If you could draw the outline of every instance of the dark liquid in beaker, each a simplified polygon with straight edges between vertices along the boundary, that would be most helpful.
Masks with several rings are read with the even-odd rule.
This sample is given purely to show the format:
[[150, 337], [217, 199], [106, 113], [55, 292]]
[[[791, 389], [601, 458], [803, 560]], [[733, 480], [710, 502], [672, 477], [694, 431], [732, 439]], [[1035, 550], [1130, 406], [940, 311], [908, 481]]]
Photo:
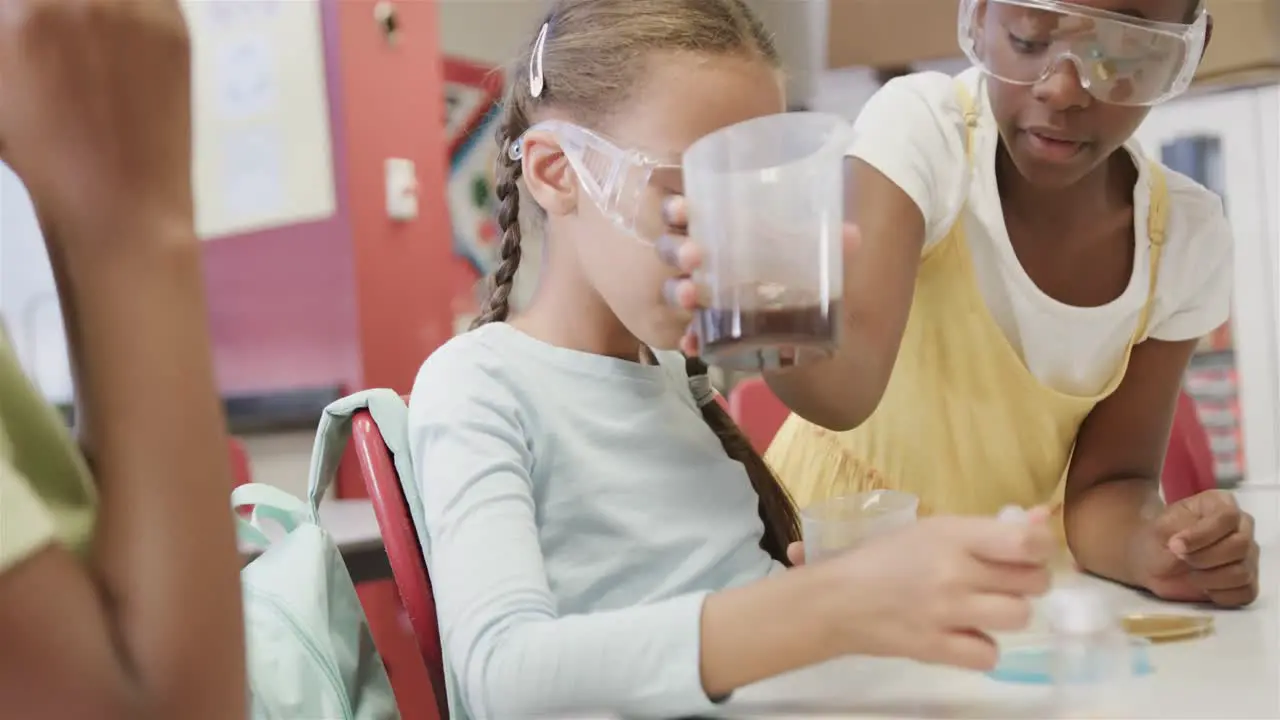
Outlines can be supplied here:
[[788, 367], [806, 360], [830, 355], [836, 346], [840, 303], [837, 299], [824, 304], [800, 304], [771, 308], [708, 308], [699, 312], [695, 321], [703, 359], [708, 363], [725, 369], [745, 371], [771, 370]]

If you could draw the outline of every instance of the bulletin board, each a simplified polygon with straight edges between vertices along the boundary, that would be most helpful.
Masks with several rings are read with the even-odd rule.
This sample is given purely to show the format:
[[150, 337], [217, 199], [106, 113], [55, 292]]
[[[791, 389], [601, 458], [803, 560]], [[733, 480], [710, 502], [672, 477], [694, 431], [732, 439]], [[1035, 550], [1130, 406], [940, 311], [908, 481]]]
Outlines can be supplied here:
[[455, 253], [462, 258], [481, 276], [489, 275], [497, 261], [499, 230], [496, 218], [497, 210], [494, 192], [495, 170], [499, 149], [493, 137], [500, 114], [499, 102], [505, 84], [502, 70], [459, 58], [446, 57], [444, 61], [446, 138], [449, 150], [448, 206], [451, 218]]
[[184, 0], [193, 43], [195, 188], [198, 233], [206, 239], [329, 218], [336, 212], [336, 197], [320, 0]]

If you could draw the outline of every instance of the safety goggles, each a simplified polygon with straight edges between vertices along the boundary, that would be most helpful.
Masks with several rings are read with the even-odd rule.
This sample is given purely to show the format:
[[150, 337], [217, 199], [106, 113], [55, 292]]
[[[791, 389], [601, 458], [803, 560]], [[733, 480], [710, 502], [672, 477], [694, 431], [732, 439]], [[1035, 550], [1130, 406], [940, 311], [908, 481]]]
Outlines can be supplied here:
[[625, 149], [591, 130], [564, 121], [550, 120], [535, 124], [509, 149], [512, 160], [522, 159], [523, 141], [528, 132], [547, 132], [555, 137], [578, 178], [581, 187], [603, 214], [619, 228], [640, 241], [652, 244], [668, 231], [662, 212], [662, 201], [669, 195], [683, 193], [683, 173], [679, 164], [664, 161], [634, 149]]
[[987, 74], [1002, 81], [1020, 85], [1032, 85], [1047, 79], [1066, 61], [1075, 65], [1082, 87], [1099, 101], [1126, 106], [1149, 106], [1164, 102], [1184, 92], [1194, 78], [1205, 44], [1209, 16], [1202, 10], [1193, 24], [1156, 22], [1057, 0], [961, 0], [959, 22], [959, 41], [967, 57]]

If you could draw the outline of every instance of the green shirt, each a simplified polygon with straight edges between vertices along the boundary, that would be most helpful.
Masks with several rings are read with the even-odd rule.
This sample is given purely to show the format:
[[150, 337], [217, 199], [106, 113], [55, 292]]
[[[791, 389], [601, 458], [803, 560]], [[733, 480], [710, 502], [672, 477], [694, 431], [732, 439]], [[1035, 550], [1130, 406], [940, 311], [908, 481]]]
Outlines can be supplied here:
[[87, 550], [92, 531], [96, 498], [86, 463], [61, 417], [38, 393], [23, 372], [4, 335], [0, 332], [0, 572], [4, 572], [44, 547], [56, 541], [79, 555]]

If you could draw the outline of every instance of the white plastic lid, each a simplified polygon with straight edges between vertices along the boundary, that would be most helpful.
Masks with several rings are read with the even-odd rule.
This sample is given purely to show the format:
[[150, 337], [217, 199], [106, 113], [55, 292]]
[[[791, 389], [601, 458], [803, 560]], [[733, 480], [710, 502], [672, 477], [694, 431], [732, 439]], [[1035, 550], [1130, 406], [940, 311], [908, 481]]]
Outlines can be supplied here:
[[1029, 513], [1024, 509], [1016, 505], [1007, 505], [997, 514], [997, 520], [1010, 523], [1026, 523], [1029, 519]]
[[1104, 631], [1117, 625], [1117, 617], [1113, 612], [1104, 592], [1096, 588], [1082, 587], [1062, 587], [1053, 589], [1044, 599], [1050, 626], [1057, 632], [1072, 634], [1088, 634]]

